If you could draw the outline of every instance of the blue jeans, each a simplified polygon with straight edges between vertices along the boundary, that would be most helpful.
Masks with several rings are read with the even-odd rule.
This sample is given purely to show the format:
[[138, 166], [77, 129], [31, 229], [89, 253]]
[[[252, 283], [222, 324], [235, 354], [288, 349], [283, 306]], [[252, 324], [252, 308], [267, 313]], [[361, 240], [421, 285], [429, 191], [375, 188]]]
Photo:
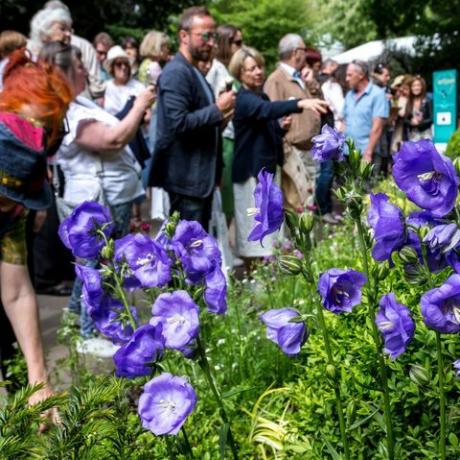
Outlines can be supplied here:
[[[82, 301], [82, 281], [76, 276], [72, 290], [68, 305], [68, 310], [80, 316], [80, 333], [83, 338], [89, 338], [95, 336], [97, 332], [95, 325], [88, 313], [86, 304]], [[116, 205], [110, 207], [111, 214], [114, 222], [114, 230], [112, 234], [112, 239], [117, 239], [122, 237], [129, 233], [129, 225], [131, 217], [132, 202]], [[84, 265], [95, 268], [99, 265], [99, 259], [82, 261]]]
[[319, 214], [323, 215], [332, 212], [332, 200], [331, 191], [334, 173], [334, 164], [332, 160], [328, 160], [316, 165], [316, 175], [315, 198], [316, 203], [319, 209]]

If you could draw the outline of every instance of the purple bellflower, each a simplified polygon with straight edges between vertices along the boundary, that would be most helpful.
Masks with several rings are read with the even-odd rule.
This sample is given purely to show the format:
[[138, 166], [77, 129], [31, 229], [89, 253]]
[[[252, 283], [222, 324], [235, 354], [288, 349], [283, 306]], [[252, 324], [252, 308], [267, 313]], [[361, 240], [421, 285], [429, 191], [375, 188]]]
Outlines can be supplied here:
[[283, 308], [281, 309], [272, 309], [260, 315], [260, 319], [267, 327], [266, 335], [268, 339], [277, 344], [286, 355], [293, 356], [299, 354], [302, 346], [305, 342], [307, 338], [306, 327], [304, 322], [292, 321], [293, 319], [300, 318], [299, 312], [291, 308]]
[[388, 202], [389, 197], [382, 193], [370, 194], [371, 205], [368, 214], [368, 221], [374, 232], [374, 238], [376, 242], [372, 250], [372, 255], [375, 260], [380, 261], [388, 260], [393, 252], [402, 248], [406, 240], [405, 231], [404, 219], [402, 211], [396, 206]]
[[103, 289], [101, 273], [98, 269], [87, 266], [76, 264], [75, 267], [76, 274], [83, 284], [82, 291], [83, 300], [87, 306], [89, 315], [93, 311], [99, 308], [105, 294]]
[[460, 241], [460, 231], [456, 224], [453, 223], [449, 224], [438, 225], [434, 227], [428, 232], [423, 241], [427, 243], [431, 251], [441, 251], [442, 253], [446, 253], [456, 247]]
[[225, 277], [220, 266], [216, 266], [214, 270], [205, 277], [205, 286], [204, 299], [210, 313], [221, 314], [225, 314], [227, 310], [227, 285]]
[[152, 364], [163, 357], [164, 349], [164, 340], [161, 325], [155, 327], [151, 325], [147, 324], [137, 328], [128, 343], [118, 349], [113, 358], [115, 364], [117, 376], [131, 378], [150, 375], [152, 372]]
[[125, 260], [135, 277], [140, 282], [142, 286], [147, 288], [163, 286], [171, 281], [171, 262], [165, 250], [155, 241], [145, 235], [139, 233], [137, 234], [130, 234], [120, 239], [115, 241], [115, 260], [119, 262]]
[[407, 197], [421, 208], [430, 211], [434, 217], [442, 217], [449, 213], [454, 207], [458, 191], [458, 178], [452, 161], [447, 157], [437, 152], [432, 141], [424, 139], [417, 142], [405, 142], [398, 153], [394, 158], [393, 176], [399, 188], [406, 193]]
[[193, 412], [197, 399], [195, 391], [185, 378], [174, 376], [168, 373], [164, 373], [159, 376], [154, 378], [144, 386], [144, 390], [140, 397], [138, 407], [138, 412], [142, 421], [143, 427], [149, 430], [158, 436], [167, 434], [176, 435], [179, 431], [189, 415]]
[[322, 128], [321, 133], [312, 138], [313, 145], [311, 151], [314, 159], [320, 162], [330, 160], [343, 161], [344, 157], [343, 148], [344, 150], [345, 137], [344, 135], [328, 125], [326, 123]]
[[383, 296], [379, 302], [380, 308], [377, 313], [375, 321], [379, 330], [382, 334], [384, 341], [384, 351], [390, 355], [391, 359], [395, 359], [406, 351], [407, 346], [414, 336], [415, 327], [415, 323], [411, 317], [409, 309], [404, 305], [397, 302], [394, 294], [390, 293]]
[[421, 310], [425, 324], [429, 327], [441, 333], [460, 333], [460, 275], [454, 273], [440, 287], [432, 289], [421, 296]]
[[[108, 296], [104, 296], [99, 307], [88, 312], [93, 320], [97, 328], [102, 334], [111, 339], [113, 343], [122, 344], [128, 342], [134, 332], [132, 326], [127, 322], [121, 321], [120, 316], [125, 310], [122, 304], [118, 301]], [[131, 306], [130, 311], [136, 323], [137, 323], [137, 312], [135, 308]]]
[[248, 210], [248, 213], [255, 216], [254, 218], [256, 223], [248, 237], [248, 241], [258, 241], [262, 244], [264, 237], [279, 230], [283, 222], [284, 217], [283, 204], [283, 196], [281, 191], [277, 184], [273, 182], [274, 175], [265, 171], [261, 170], [258, 175], [258, 182], [254, 192], [255, 208]]
[[155, 326], [161, 323], [163, 336], [165, 340], [165, 347], [180, 350], [185, 347], [196, 338], [199, 332], [199, 308], [186, 291], [181, 290], [170, 293], [166, 293], [159, 295], [152, 307], [152, 313], [153, 317], [149, 323]]
[[69, 217], [62, 221], [59, 228], [59, 235], [64, 245], [71, 250], [74, 256], [88, 259], [97, 258], [101, 249], [105, 244], [104, 238], [96, 231], [101, 230], [108, 238], [113, 230], [112, 220], [109, 209], [96, 202], [86, 201], [73, 210]]
[[336, 314], [340, 314], [346, 312], [351, 312], [353, 307], [361, 303], [361, 289], [368, 280], [362, 273], [351, 269], [345, 270], [333, 268], [322, 274], [319, 279], [318, 288], [322, 301], [323, 306], [328, 310]]
[[209, 236], [203, 228], [198, 222], [181, 220], [178, 224], [173, 238], [171, 244], [177, 256], [181, 261], [188, 280], [192, 283], [198, 283], [203, 281], [205, 276], [212, 272], [216, 266], [221, 265], [221, 254], [216, 241], [213, 237]]

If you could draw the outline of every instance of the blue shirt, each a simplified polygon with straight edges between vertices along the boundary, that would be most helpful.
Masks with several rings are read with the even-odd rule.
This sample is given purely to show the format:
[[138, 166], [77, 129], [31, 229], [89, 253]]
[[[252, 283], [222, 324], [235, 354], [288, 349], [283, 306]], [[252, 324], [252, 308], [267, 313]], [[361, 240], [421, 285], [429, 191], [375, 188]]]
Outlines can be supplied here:
[[389, 114], [389, 105], [383, 88], [381, 88], [370, 82], [364, 91], [357, 100], [355, 90], [350, 90], [345, 97], [344, 116], [346, 126], [345, 131], [345, 136], [354, 139], [355, 147], [363, 153], [369, 142], [373, 119], [377, 117], [382, 118], [388, 118]]

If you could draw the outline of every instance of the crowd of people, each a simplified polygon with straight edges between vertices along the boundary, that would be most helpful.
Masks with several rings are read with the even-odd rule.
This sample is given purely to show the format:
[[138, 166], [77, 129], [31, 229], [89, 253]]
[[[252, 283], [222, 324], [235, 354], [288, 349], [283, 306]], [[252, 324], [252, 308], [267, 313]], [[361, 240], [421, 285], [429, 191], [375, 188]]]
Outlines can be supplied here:
[[375, 174], [387, 175], [391, 168], [391, 158], [403, 141], [431, 137], [432, 112], [425, 81], [420, 76], [400, 75], [392, 80], [388, 65], [378, 64], [370, 71], [368, 64], [359, 60], [340, 66], [305, 44], [303, 37], [293, 32], [279, 38], [279, 65], [266, 77], [263, 50], [256, 50], [244, 42], [244, 30], [229, 24], [218, 26], [206, 7], [190, 7], [180, 16], [177, 54], [171, 55], [171, 39], [161, 31], [149, 31], [141, 42], [130, 36], [116, 43], [107, 32], [99, 32], [91, 42], [73, 33], [79, 24], [73, 24], [70, 9], [60, 1], [49, 1], [31, 20], [29, 38], [13, 30], [0, 32], [0, 163], [2, 167], [0, 189], [0, 280], [5, 317], [0, 318], [2, 359], [8, 356], [13, 329], [26, 358], [30, 382], [47, 381], [38, 327], [37, 304], [29, 273], [38, 291], [50, 294], [70, 294], [69, 310], [80, 315], [81, 336], [89, 340], [97, 334], [81, 297], [81, 283], [68, 284], [71, 258], [59, 242], [57, 231], [59, 222], [84, 200], [95, 200], [108, 206], [115, 224], [115, 238], [125, 235], [141, 221], [141, 204], [148, 198], [151, 202], [152, 219], [178, 211], [181, 218], [200, 222], [205, 229], [209, 229], [214, 199], [221, 203], [228, 227], [233, 230], [232, 249], [249, 271], [255, 260], [272, 254], [274, 241], [247, 242], [253, 223], [246, 210], [254, 207], [253, 195], [261, 169], [273, 173], [283, 192], [286, 206], [296, 210], [310, 209], [326, 224], [335, 225], [343, 218], [333, 209], [334, 162], [315, 163], [310, 153], [312, 139], [326, 123], [345, 133], [375, 166]]

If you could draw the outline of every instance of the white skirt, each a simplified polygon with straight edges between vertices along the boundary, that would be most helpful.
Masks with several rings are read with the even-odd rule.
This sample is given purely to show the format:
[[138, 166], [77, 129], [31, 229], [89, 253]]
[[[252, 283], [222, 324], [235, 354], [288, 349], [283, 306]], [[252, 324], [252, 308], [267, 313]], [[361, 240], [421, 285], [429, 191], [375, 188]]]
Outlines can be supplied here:
[[236, 245], [237, 255], [244, 258], [255, 257], [263, 257], [273, 255], [273, 246], [276, 240], [280, 240], [281, 236], [280, 231], [274, 233], [266, 236], [263, 240], [262, 244], [258, 241], [248, 241], [248, 237], [255, 224], [254, 216], [248, 217], [247, 212], [248, 208], [255, 208], [254, 195], [254, 191], [257, 184], [257, 179], [252, 177], [243, 183], [234, 183], [233, 188], [235, 208]]

